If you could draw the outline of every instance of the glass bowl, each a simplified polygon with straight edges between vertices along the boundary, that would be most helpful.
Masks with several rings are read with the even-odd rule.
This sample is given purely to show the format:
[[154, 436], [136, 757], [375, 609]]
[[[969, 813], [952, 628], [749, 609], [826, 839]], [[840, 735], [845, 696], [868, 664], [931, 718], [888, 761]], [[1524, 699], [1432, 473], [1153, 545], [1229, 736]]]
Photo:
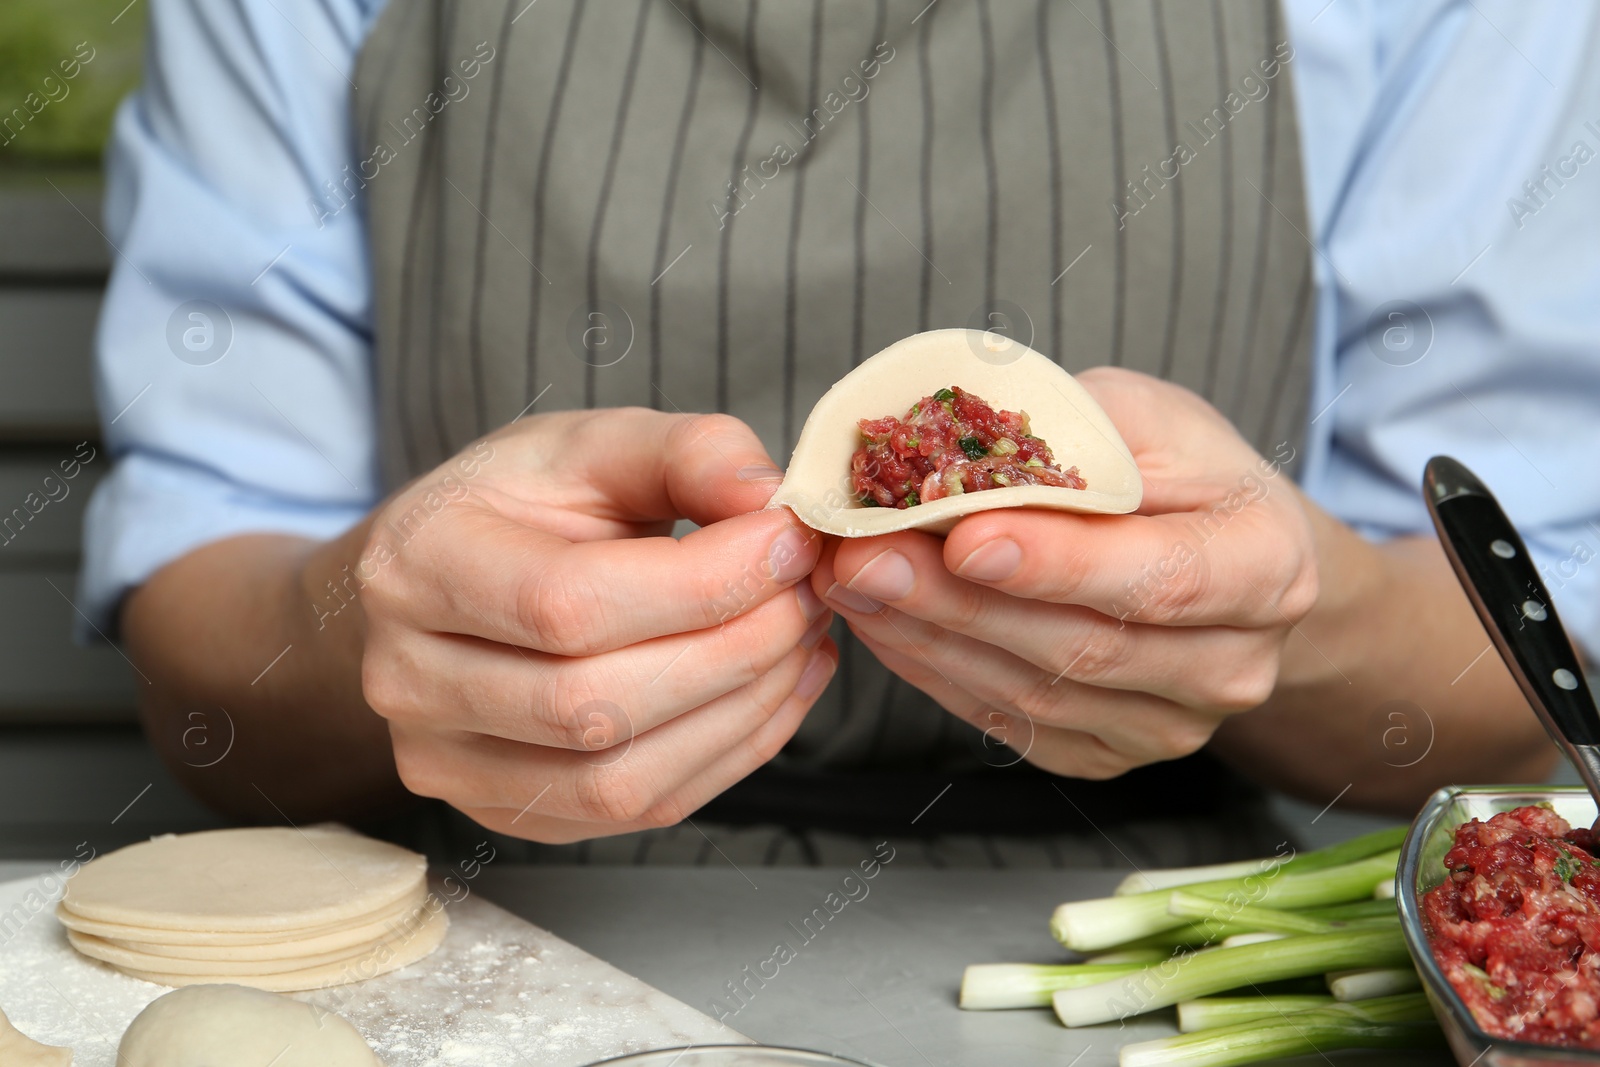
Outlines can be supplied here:
[[1589, 826], [1596, 820], [1596, 804], [1583, 787], [1535, 786], [1451, 786], [1435, 792], [1416, 818], [1402, 847], [1397, 877], [1397, 895], [1403, 933], [1427, 994], [1457, 1061], [1464, 1067], [1548, 1067], [1566, 1064], [1584, 1067], [1600, 1066], [1600, 1051], [1559, 1047], [1494, 1037], [1481, 1030], [1431, 954], [1419, 899], [1430, 889], [1442, 882], [1447, 872], [1442, 859], [1453, 843], [1455, 828], [1474, 818], [1486, 819], [1496, 813], [1531, 804], [1547, 803], [1573, 826]]
[[752, 1045], [708, 1045], [654, 1050], [631, 1054], [590, 1065], [590, 1067], [873, 1067], [860, 1061], [808, 1050]]

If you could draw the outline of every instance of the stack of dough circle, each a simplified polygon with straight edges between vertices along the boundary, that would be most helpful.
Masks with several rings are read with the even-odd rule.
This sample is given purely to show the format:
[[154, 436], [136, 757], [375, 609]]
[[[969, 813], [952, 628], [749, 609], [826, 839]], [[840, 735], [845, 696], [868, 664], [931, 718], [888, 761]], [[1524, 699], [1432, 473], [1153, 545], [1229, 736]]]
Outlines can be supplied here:
[[84, 866], [70, 881], [56, 912], [76, 950], [135, 977], [170, 986], [225, 982], [278, 992], [309, 990], [367, 979], [420, 960], [438, 947], [448, 926], [441, 901], [427, 890], [425, 857], [337, 827], [233, 829], [160, 837], [113, 852]]

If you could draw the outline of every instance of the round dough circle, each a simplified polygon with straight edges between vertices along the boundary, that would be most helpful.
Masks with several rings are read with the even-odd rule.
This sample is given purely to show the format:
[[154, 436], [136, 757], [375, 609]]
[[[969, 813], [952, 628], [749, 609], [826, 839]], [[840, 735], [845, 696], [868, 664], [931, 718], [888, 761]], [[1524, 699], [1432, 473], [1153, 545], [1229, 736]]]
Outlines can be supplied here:
[[448, 921], [442, 904], [410, 932], [377, 945], [369, 952], [351, 960], [320, 965], [292, 971], [244, 976], [181, 974], [124, 967], [117, 967], [121, 972], [136, 978], [162, 985], [181, 987], [219, 982], [231, 982], [273, 992], [307, 991], [362, 981], [402, 968], [423, 959], [440, 945], [448, 928]]
[[144, 928], [262, 933], [294, 931], [366, 917], [414, 892], [425, 876], [426, 859], [405, 849], [343, 830], [274, 828], [222, 829], [160, 838], [129, 846], [89, 862], [68, 882], [63, 901], [66, 910], [84, 919]]
[[213, 979], [248, 977], [293, 972], [324, 965], [358, 959], [371, 953], [376, 946], [385, 942], [386, 938], [370, 939], [365, 943], [340, 949], [294, 956], [264, 958], [223, 956], [192, 958], [151, 953], [121, 945], [90, 935], [68, 931], [68, 941], [82, 954], [112, 964], [120, 969], [204, 976]]
[[[171, 930], [99, 922], [82, 918], [58, 903], [56, 913], [60, 922], [71, 931], [92, 935], [132, 950], [192, 959], [280, 958], [301, 953], [313, 953], [370, 943], [383, 937], [394, 923], [420, 906], [428, 894], [425, 883], [419, 883], [413, 892], [371, 916], [299, 930], [265, 933]], [[254, 950], [254, 957], [242, 954]]]
[[383, 1067], [360, 1033], [344, 1018], [286, 997], [237, 985], [196, 985], [168, 993], [152, 1002], [133, 1020], [119, 1043], [118, 1067], [258, 1067], [269, 1062], [275, 1067]]
[[2, 1011], [0, 1011], [0, 1063], [10, 1067], [72, 1067], [73, 1053], [70, 1048], [43, 1044], [30, 1038], [16, 1029]]

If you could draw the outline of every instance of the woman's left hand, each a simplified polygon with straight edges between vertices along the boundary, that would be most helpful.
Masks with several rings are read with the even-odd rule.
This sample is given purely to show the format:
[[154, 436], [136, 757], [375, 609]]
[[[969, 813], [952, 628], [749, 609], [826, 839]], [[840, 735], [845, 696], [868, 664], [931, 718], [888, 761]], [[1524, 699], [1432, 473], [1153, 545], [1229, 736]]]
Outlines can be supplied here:
[[835, 543], [812, 574], [814, 587], [886, 666], [956, 715], [1053, 773], [1086, 778], [1111, 778], [1139, 765], [1180, 757], [1204, 746], [1225, 717], [1261, 705], [1273, 693], [1285, 640], [1318, 600], [1317, 551], [1303, 499], [1277, 465], [1294, 454], [1286, 442], [1271, 461], [1258, 454], [1212, 406], [1184, 388], [1133, 372], [1102, 367], [1077, 376], [1119, 428], [1144, 476], [1144, 502], [1136, 514], [1115, 517], [1008, 508], [969, 516], [944, 539], [913, 531]]

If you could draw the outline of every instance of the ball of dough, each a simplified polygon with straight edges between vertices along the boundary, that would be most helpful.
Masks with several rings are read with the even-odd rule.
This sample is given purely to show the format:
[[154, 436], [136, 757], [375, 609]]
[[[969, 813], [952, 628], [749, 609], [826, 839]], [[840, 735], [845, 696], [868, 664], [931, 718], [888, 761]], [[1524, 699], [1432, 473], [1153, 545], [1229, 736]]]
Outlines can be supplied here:
[[276, 1067], [384, 1067], [357, 1030], [341, 1016], [280, 995], [238, 985], [193, 985], [175, 990], [151, 1002], [130, 1024], [119, 1045], [118, 1067], [260, 1067], [269, 1063]]
[[42, 1044], [22, 1034], [13, 1027], [4, 1013], [0, 1011], [0, 1063], [8, 1067], [71, 1067], [73, 1054], [70, 1048]]

